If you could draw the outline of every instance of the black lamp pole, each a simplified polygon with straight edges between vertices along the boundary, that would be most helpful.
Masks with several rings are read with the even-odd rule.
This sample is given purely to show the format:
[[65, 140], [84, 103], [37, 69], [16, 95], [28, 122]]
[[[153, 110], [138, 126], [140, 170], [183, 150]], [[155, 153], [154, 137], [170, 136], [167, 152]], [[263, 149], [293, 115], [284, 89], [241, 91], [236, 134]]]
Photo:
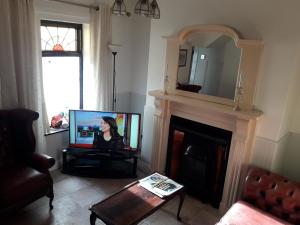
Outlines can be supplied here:
[[116, 111], [116, 84], [115, 80], [116, 76], [115, 61], [115, 59], [117, 52], [114, 51], [112, 52], [113, 56], [113, 102], [112, 107], [113, 111]]

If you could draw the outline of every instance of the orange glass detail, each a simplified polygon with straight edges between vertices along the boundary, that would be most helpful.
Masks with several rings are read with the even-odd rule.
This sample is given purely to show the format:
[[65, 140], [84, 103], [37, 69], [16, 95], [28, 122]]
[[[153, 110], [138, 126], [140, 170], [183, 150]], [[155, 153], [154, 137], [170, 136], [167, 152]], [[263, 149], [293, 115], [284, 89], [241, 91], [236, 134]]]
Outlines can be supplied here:
[[64, 51], [63, 47], [59, 44], [55, 44], [53, 48], [53, 51]]

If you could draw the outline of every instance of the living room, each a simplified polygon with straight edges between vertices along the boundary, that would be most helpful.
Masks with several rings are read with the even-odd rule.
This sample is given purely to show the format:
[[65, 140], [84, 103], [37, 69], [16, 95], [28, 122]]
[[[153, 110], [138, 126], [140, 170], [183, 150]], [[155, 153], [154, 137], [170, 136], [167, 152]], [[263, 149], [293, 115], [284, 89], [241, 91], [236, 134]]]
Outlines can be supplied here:
[[[224, 3], [217, 1], [194, 0], [182, 1], [178, 0], [158, 1], [160, 12], [160, 19], [150, 19], [133, 13], [136, 1], [130, 0], [124, 0], [127, 10], [131, 13], [131, 17], [111, 15], [112, 31], [111, 44], [117, 44], [122, 46], [116, 56], [116, 104], [116, 110], [122, 112], [133, 112], [142, 114], [142, 142], [141, 157], [138, 163], [139, 170], [148, 173], [153, 169], [153, 146], [155, 146], [153, 132], [155, 130], [154, 121], [156, 110], [154, 98], [147, 93], [153, 90], [163, 90], [165, 82], [167, 41], [162, 37], [175, 36], [184, 28], [192, 25], [209, 24], [221, 24], [234, 28], [245, 39], [261, 40], [264, 44], [260, 60], [253, 103], [254, 107], [263, 113], [257, 122], [250, 163], [280, 174], [294, 181], [299, 181], [300, 167], [298, 161], [300, 154], [298, 148], [300, 133], [300, 104], [299, 99], [300, 93], [296, 85], [300, 82], [299, 70], [297, 61], [299, 57], [299, 38], [300, 34], [296, 29], [299, 18], [297, 11], [300, 3], [296, 1], [283, 2], [279, 1], [254, 1], [240, 2], [236, 0], [231, 0]], [[36, 15], [39, 19], [54, 20], [88, 25], [90, 22], [91, 12], [89, 8], [51, 1], [40, 0], [35, 2]], [[62, 155], [61, 150], [69, 146], [69, 133], [67, 131], [45, 136], [42, 150], [40, 152], [54, 157], [56, 162], [52, 172], [57, 174], [58, 181], [66, 177], [58, 172], [62, 165]], [[6, 95], [10, 95], [10, 99], [15, 99], [16, 94], [7, 94], [12, 92], [5, 87], [4, 74], [1, 73], [1, 108], [20, 107], [24, 105], [10, 104]], [[104, 3], [111, 7], [114, 1], [77, 0], [72, 2], [93, 6]], [[1, 42], [1, 68], [4, 68], [6, 54], [4, 50], [5, 41], [11, 37], [3, 35]], [[60, 190], [57, 186], [55, 192], [65, 195], [68, 188], [64, 187]], [[108, 186], [115, 184], [117, 188], [127, 182], [113, 181]], [[87, 183], [73, 179], [69, 182], [79, 182], [82, 188]], [[57, 88], [63, 88], [64, 84], [59, 84]], [[95, 189], [90, 192], [95, 194]], [[41, 113], [39, 120], [42, 120]]]

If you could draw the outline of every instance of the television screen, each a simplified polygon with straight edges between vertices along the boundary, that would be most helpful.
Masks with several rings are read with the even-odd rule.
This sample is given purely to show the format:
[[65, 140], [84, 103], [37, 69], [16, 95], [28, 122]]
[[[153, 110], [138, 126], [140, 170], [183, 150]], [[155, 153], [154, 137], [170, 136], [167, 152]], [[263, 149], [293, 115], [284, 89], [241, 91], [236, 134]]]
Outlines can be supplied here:
[[69, 110], [69, 123], [70, 147], [87, 148], [92, 148], [102, 150], [124, 150], [122, 149], [131, 150], [135, 150], [139, 149], [140, 139], [140, 114], [130, 113], [108, 112], [95, 111], [75, 110]]

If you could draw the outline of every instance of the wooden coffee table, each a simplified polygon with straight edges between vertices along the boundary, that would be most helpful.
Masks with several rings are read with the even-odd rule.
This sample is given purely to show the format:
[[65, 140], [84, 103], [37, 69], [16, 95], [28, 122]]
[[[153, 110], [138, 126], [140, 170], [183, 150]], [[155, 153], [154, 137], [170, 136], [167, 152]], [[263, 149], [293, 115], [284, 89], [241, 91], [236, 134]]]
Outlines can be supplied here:
[[138, 181], [133, 183], [126, 186], [120, 191], [116, 193], [102, 201], [90, 207], [91, 214], [90, 217], [90, 224], [94, 225], [97, 218], [101, 220], [108, 225], [133, 225], [138, 223], [148, 216], [150, 215], [176, 196], [179, 195], [180, 197], [179, 205], [177, 213], [177, 219], [181, 221], [180, 215], [180, 211], [184, 200], [185, 194], [184, 188], [180, 189], [171, 195], [163, 198], [161, 198], [149, 191], [138, 185]]

